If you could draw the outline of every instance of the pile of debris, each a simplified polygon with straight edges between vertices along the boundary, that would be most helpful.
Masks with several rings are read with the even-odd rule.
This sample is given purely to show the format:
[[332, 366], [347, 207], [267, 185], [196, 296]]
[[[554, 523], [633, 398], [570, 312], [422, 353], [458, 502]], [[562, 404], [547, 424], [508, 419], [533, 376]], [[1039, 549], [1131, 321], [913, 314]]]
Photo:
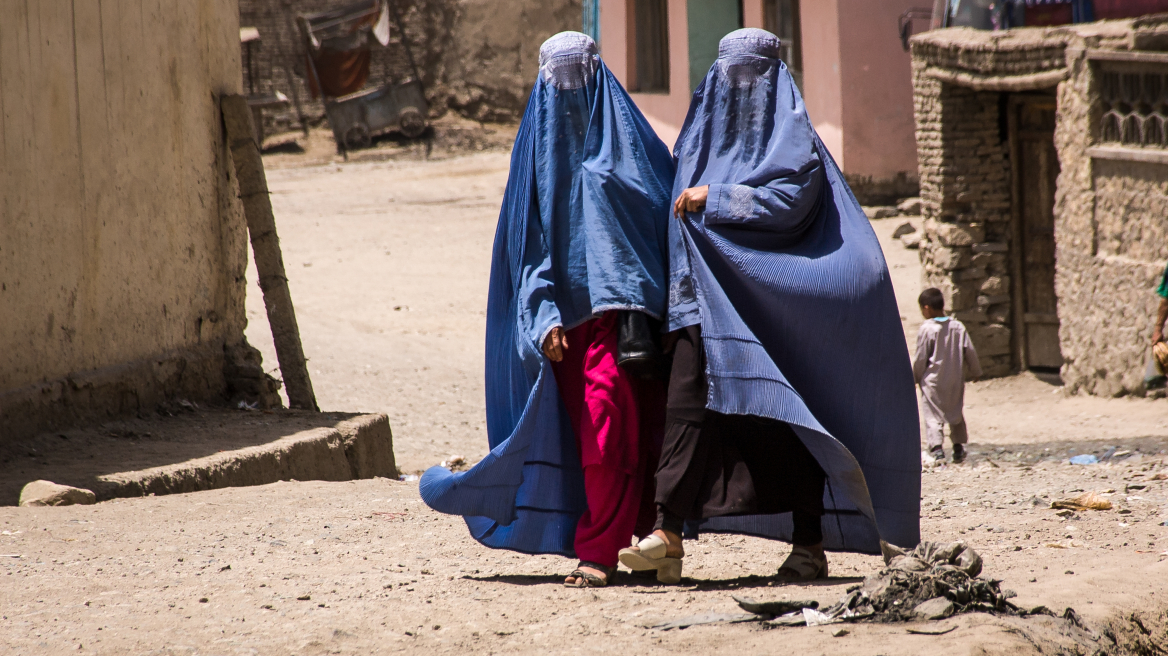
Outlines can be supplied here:
[[[889, 546], [886, 568], [866, 578], [863, 583], [850, 587], [840, 601], [822, 610], [817, 601], [777, 601], [761, 602], [745, 597], [733, 597], [746, 614], [706, 614], [660, 624], [653, 628], [669, 629], [716, 622], [759, 622], [768, 627], [814, 626], [844, 622], [904, 622], [943, 619], [961, 613], [984, 612], [1008, 616], [1055, 615], [1044, 606], [1027, 609], [1020, 608], [1009, 601], [1016, 593], [1000, 589], [1000, 581], [980, 577], [983, 565], [981, 556], [962, 541], [946, 544], [924, 541], [909, 553]], [[1072, 617], [1074, 611], [1068, 608], [1067, 613]]]
[[[811, 626], [842, 621], [897, 622], [943, 619], [959, 613], [976, 612], [1015, 615], [1038, 613], [1052, 614], [1043, 607], [1027, 610], [1021, 609], [1008, 600], [1016, 595], [1013, 591], [1000, 589], [998, 580], [980, 578], [982, 558], [962, 541], [946, 544], [923, 542], [908, 554], [894, 548], [886, 568], [866, 578], [863, 583], [849, 588], [846, 595], [831, 607], [821, 610], [811, 605], [763, 621], [770, 626]], [[748, 599], [735, 599], [746, 610], [760, 607]]]

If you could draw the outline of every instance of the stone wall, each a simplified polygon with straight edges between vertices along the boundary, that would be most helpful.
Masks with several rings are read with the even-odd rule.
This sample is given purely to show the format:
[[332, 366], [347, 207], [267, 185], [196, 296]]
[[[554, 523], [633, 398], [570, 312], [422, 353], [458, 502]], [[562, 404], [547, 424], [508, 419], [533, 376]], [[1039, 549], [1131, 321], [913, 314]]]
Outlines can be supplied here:
[[[1091, 158], [1086, 150], [1099, 142], [1098, 72], [1104, 63], [1089, 61], [1081, 48], [1069, 50], [1070, 78], [1060, 86], [1056, 141], [1062, 166], [1056, 199], [1057, 275], [1056, 284], [1060, 308], [1060, 341], [1065, 361], [1061, 375], [1069, 390], [1108, 396], [1144, 393], [1143, 379], [1158, 298], [1154, 294], [1168, 255], [1168, 164]], [[1158, 69], [1168, 74], [1168, 65], [1159, 65]]]
[[[515, 120], [522, 114], [538, 68], [538, 50], [544, 39], [560, 31], [581, 29], [581, 0], [520, 0], [508, 3], [497, 0], [398, 0], [408, 43], [424, 84], [433, 117], [452, 109], [469, 118], [482, 121]], [[254, 79], [249, 79], [247, 70], [243, 70], [245, 90], [253, 86], [256, 92], [266, 94], [279, 90], [291, 98], [294, 87], [313, 125], [323, 122], [323, 105], [318, 101], [310, 101], [304, 81], [304, 68], [298, 30], [294, 27], [294, 16], [335, 7], [350, 0], [239, 0], [241, 24], [258, 28], [262, 42], [252, 44]], [[401, 35], [394, 27], [390, 47], [375, 49], [370, 80], [410, 78], [413, 74], [400, 41]], [[285, 112], [268, 111], [264, 118], [269, 132], [297, 125], [293, 108]]]
[[102, 3], [19, 3], [10, 7], [0, 27], [0, 264], [0, 445], [41, 430], [152, 409], [168, 399], [226, 399], [229, 362], [246, 360], [244, 296], [247, 239], [217, 105], [220, 94], [240, 92], [236, 0], [108, 0]]
[[[966, 322], [990, 375], [1006, 374], [1018, 366], [1011, 334], [1013, 304], [1010, 280], [1012, 201], [1008, 139], [1003, 112], [1008, 94], [1058, 86], [1055, 144], [1060, 166], [1055, 196], [1056, 292], [1060, 325], [1059, 341], [1064, 361], [1061, 374], [1069, 394], [1079, 391], [1110, 396], [1143, 392], [1143, 375], [1158, 297], [1153, 294], [1168, 253], [1168, 151], [1164, 147], [1126, 146], [1107, 158], [1092, 155], [1092, 148], [1100, 145], [1100, 101], [1098, 79], [1101, 62], [1088, 60], [1087, 49], [1123, 50], [1137, 46], [1165, 49], [1168, 44], [1168, 25], [1163, 18], [1113, 21], [1053, 29], [1026, 29], [997, 33], [958, 29], [935, 31], [913, 37], [914, 88], [924, 230], [921, 246], [923, 284], [940, 287], [956, 316]], [[1168, 63], [1159, 65], [1168, 77]]]
[[914, 89], [920, 181], [924, 227], [920, 249], [923, 287], [938, 287], [945, 295], [946, 307], [967, 326], [987, 376], [1003, 375], [1012, 371], [1010, 278], [1007, 257], [1009, 248], [1011, 195], [1008, 148], [1002, 128], [1000, 93], [980, 92], [950, 84], [944, 84], [925, 75], [923, 58], [914, 57]]

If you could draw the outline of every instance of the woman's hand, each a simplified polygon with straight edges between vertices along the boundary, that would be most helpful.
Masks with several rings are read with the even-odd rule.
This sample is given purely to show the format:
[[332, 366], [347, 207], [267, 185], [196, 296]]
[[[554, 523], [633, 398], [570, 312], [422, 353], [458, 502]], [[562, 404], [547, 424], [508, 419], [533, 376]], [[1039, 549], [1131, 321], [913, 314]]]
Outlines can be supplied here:
[[563, 351], [569, 347], [566, 339], [566, 335], [561, 326], [555, 326], [545, 339], [543, 346], [543, 352], [552, 362], [560, 362], [563, 358]]
[[708, 195], [708, 185], [704, 185], [699, 187], [685, 189], [679, 196], [675, 202], [674, 209], [675, 218], [683, 218], [686, 212], [695, 212], [700, 211], [705, 207]]

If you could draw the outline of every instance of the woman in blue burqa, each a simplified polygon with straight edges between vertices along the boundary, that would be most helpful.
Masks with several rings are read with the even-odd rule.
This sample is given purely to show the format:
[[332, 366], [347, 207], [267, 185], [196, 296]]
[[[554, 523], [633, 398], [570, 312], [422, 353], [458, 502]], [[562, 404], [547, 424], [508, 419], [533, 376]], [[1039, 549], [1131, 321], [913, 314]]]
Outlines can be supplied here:
[[664, 445], [656, 477], [657, 520], [654, 533], [619, 556], [632, 569], [657, 570], [659, 581], [676, 582], [681, 568], [683, 526], [688, 520], [696, 530], [743, 533], [788, 541], [795, 546], [777, 573], [780, 578], [806, 580], [828, 575], [826, 550], [880, 553], [884, 544], [914, 547], [919, 540], [919, 427], [907, 347], [885, 261], [871, 226], [808, 119], [800, 93], [779, 56], [780, 39], [763, 30], [743, 28], [722, 38], [718, 57], [694, 96], [675, 149], [674, 215], [670, 228], [670, 300], [667, 325], [674, 342]]
[[580, 563], [564, 582], [573, 587], [603, 586], [612, 580], [620, 548], [628, 546], [633, 535], [647, 535], [654, 521], [652, 487], [663, 431], [666, 386], [652, 377], [650, 318], [664, 320], [667, 290], [667, 242], [673, 162], [667, 149], [598, 56], [596, 45], [587, 35], [567, 31], [552, 37], [541, 46], [539, 74], [517, 135], [494, 245], [487, 315], [485, 384], [488, 440], [492, 451], [470, 471], [454, 474], [440, 467], [430, 468], [419, 481], [422, 499], [437, 511], [464, 516], [473, 537], [490, 547], [579, 557]]

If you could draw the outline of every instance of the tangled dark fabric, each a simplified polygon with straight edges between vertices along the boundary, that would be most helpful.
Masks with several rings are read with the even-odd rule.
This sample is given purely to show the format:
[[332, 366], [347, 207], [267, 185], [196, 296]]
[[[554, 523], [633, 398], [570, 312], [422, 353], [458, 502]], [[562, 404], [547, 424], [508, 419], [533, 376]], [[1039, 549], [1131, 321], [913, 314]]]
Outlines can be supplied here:
[[[670, 331], [699, 323], [707, 356], [708, 409], [727, 414], [749, 414], [788, 422], [828, 474], [823, 527], [825, 549], [880, 553], [880, 540], [909, 548], [919, 541], [920, 462], [918, 416], [906, 343], [886, 263], [870, 224], [810, 123], [801, 97], [784, 64], [776, 58], [778, 39], [764, 30], [744, 29], [723, 38], [719, 56], [696, 92], [675, 149], [678, 170], [672, 194], [675, 199], [684, 189], [709, 184], [707, 207], [670, 224]], [[734, 532], [791, 540], [790, 514], [716, 517], [704, 520], [699, 530]]]
[[574, 436], [548, 362], [540, 349], [545, 336], [558, 324], [568, 330], [608, 310], [634, 309], [662, 319], [666, 309], [666, 254], [669, 190], [673, 177], [673, 159], [628, 95], [600, 60], [594, 42], [584, 34], [568, 32], [550, 38], [541, 49], [540, 71], [517, 136], [494, 245], [487, 313], [485, 385], [489, 455], [469, 471], [455, 474], [441, 467], [430, 468], [420, 479], [420, 494], [426, 503], [440, 512], [463, 515], [473, 536], [487, 546], [527, 552], [573, 555], [573, 536], [585, 503], [582, 472]]

